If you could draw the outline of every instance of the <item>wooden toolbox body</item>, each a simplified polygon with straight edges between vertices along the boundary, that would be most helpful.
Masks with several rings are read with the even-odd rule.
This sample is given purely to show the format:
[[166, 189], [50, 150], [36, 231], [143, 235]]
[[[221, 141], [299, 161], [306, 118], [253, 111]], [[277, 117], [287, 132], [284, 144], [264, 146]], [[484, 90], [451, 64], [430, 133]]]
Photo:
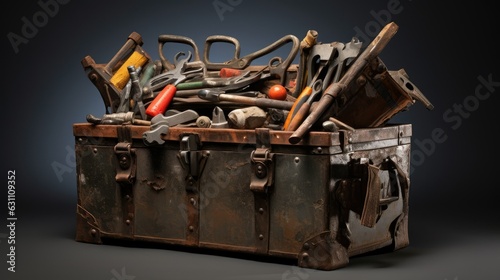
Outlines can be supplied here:
[[231, 251], [296, 259], [298, 266], [326, 270], [331, 270], [348, 265], [349, 257], [382, 248], [397, 249], [408, 246], [408, 213], [411, 124], [388, 124], [382, 127], [330, 132], [310, 131], [299, 144], [292, 145], [287, 140], [291, 132], [263, 128], [251, 129], [172, 127], [164, 137], [165, 144], [152, 146], [145, 145], [141, 137], [148, 127], [127, 124], [117, 125], [97, 125], [86, 123], [73, 124], [77, 169], [77, 220], [76, 241], [105, 244], [107, 240], [132, 240]]

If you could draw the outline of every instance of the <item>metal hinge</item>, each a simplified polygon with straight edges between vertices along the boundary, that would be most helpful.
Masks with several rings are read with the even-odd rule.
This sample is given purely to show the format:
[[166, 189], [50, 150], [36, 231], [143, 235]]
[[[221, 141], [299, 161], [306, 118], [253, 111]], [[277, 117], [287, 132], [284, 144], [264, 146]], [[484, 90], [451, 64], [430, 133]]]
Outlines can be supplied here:
[[130, 128], [124, 126], [120, 126], [117, 128], [118, 136], [118, 143], [114, 147], [114, 152], [117, 157], [118, 163], [116, 169], [116, 173], [115, 180], [119, 183], [129, 184], [133, 184], [135, 180], [136, 172], [136, 160], [135, 149], [132, 148], [130, 132]]

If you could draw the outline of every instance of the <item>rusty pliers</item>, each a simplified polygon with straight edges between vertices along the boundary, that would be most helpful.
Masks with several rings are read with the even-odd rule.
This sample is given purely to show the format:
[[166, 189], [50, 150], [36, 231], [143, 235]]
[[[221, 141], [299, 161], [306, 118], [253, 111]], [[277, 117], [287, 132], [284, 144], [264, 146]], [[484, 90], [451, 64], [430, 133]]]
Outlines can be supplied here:
[[[154, 92], [165, 87], [168, 84], [173, 84], [175, 85], [186, 80], [194, 78], [203, 76], [204, 72], [204, 67], [202, 66], [189, 70], [188, 63], [192, 56], [192, 53], [189, 51], [187, 55], [183, 52], [178, 52], [174, 58], [175, 68], [164, 73], [162, 73], [151, 78], [146, 84], [143, 89], [144, 94], [154, 94]], [[179, 59], [182, 55], [186, 55], [186, 58]]]

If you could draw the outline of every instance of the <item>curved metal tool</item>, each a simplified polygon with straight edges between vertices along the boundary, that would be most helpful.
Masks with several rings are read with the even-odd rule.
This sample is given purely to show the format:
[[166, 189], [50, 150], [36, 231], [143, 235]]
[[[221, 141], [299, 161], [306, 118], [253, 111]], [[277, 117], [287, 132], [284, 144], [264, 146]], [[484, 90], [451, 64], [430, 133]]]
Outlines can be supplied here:
[[183, 36], [177, 35], [160, 35], [158, 38], [158, 50], [163, 69], [165, 71], [169, 71], [174, 69], [175, 65], [171, 63], [168, 59], [165, 58], [163, 51], [165, 43], [171, 42], [175, 43], [179, 43], [186, 44], [192, 47], [194, 54], [194, 61], [201, 61], [197, 45], [191, 38]]
[[[164, 73], [162, 73], [151, 78], [146, 84], [143, 90], [145, 93], [150, 94], [153, 92], [163, 88], [168, 84], [177, 84], [185, 80], [199, 76], [203, 76], [203, 67], [187, 71], [187, 65], [193, 54], [189, 51], [187, 55], [181, 51], [175, 55], [174, 60], [175, 64], [175, 68]], [[178, 59], [185, 54], [187, 58]]]
[[[212, 35], [207, 38], [205, 42], [203, 60], [208, 70], [218, 70], [225, 68], [243, 69], [250, 65], [253, 60], [268, 54], [276, 50], [282, 46], [290, 42], [292, 43], [292, 48], [287, 58], [283, 61], [278, 57], [273, 57], [269, 62], [269, 72], [273, 75], [278, 76], [282, 85], [285, 85], [286, 79], [287, 71], [299, 50], [300, 41], [295, 35], [287, 35], [279, 39], [266, 47], [240, 58], [240, 51], [241, 47], [238, 40], [232, 37], [224, 35]], [[233, 44], [235, 47], [234, 55], [231, 60], [221, 63], [212, 63], [209, 59], [209, 55], [211, 47], [214, 42], [224, 42]]]

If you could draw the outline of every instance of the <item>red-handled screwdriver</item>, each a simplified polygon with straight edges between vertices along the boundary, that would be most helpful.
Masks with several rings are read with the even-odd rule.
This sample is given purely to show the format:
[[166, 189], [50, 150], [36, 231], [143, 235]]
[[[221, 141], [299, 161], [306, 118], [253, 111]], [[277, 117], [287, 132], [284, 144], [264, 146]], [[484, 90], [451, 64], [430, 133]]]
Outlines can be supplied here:
[[173, 84], [167, 84], [158, 94], [153, 100], [147, 108], [146, 110], [146, 114], [152, 117], [164, 113], [174, 97], [177, 89], [175, 85]]

